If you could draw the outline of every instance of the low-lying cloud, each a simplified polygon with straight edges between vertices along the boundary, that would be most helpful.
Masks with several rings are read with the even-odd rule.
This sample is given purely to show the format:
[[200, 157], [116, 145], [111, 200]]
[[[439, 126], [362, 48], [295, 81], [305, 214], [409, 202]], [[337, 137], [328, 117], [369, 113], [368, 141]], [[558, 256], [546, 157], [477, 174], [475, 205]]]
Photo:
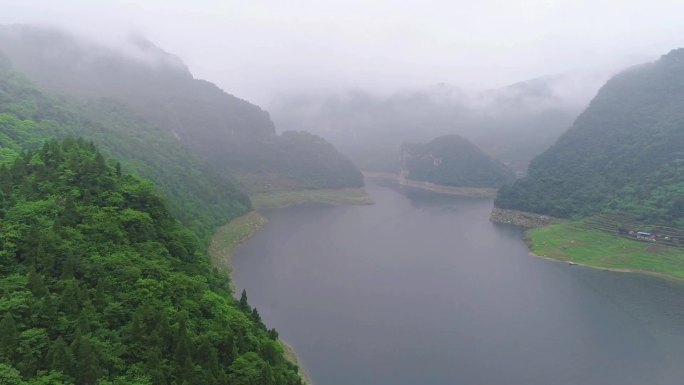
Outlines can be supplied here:
[[497, 88], [523, 80], [576, 69], [604, 69], [648, 60], [684, 44], [683, 1], [558, 0], [488, 1], [367, 1], [353, 0], [320, 2], [312, 0], [287, 2], [198, 0], [191, 2], [176, 0], [148, 0], [144, 2], [67, 0], [57, 2], [37, 0], [4, 0], [0, 23], [39, 23], [65, 26], [98, 40], [115, 44], [132, 32], [144, 35], [164, 49], [181, 57], [197, 77], [212, 80], [230, 92], [265, 105], [275, 96], [286, 92], [359, 88], [390, 92], [402, 87], [415, 87], [443, 82], [477, 90]]

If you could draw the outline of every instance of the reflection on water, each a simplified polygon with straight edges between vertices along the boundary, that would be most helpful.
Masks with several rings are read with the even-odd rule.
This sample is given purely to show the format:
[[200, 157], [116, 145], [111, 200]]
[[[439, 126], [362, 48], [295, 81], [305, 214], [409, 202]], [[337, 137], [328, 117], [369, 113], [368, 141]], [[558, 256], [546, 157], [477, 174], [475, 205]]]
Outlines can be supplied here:
[[377, 202], [375, 206], [349, 207], [303, 206], [266, 212], [269, 224], [237, 252], [233, 260], [236, 287], [246, 288], [251, 303], [258, 308], [268, 325], [278, 328], [281, 337], [292, 344], [317, 385], [390, 384], [438, 385], [453, 384], [681, 384], [684, 380], [684, 288], [680, 284], [652, 277], [600, 271], [529, 256], [517, 227], [491, 224], [488, 219], [492, 204], [489, 199], [461, 198], [371, 183], [367, 189]]

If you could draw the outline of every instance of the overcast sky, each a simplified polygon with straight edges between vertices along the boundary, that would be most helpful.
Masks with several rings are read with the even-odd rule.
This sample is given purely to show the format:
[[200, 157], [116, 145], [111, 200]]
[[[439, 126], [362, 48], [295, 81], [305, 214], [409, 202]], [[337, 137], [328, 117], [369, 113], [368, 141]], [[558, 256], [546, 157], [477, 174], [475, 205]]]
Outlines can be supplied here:
[[649, 59], [684, 45], [684, 0], [454, 0], [450, 1], [336, 0], [240, 0], [139, 0], [0, 0], [0, 23], [45, 23], [61, 25], [108, 41], [130, 32], [140, 32], [166, 50], [179, 56], [186, 62], [195, 76], [213, 81], [231, 93], [264, 105], [275, 95], [282, 92], [355, 88], [360, 87], [385, 91], [398, 88], [445, 82], [469, 88], [491, 88], [542, 75], [580, 68], [595, 68]]

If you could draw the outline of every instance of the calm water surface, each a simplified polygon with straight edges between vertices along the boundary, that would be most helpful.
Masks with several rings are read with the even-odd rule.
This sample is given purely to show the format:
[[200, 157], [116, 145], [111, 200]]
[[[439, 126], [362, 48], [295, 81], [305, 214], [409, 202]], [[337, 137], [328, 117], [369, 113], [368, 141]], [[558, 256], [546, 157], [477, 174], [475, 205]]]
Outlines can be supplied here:
[[517, 228], [489, 223], [492, 200], [450, 197], [369, 183], [367, 189], [378, 204], [360, 207], [303, 206], [265, 212], [270, 222], [235, 254], [233, 259], [235, 285], [247, 289], [250, 303], [258, 308], [267, 325], [277, 328], [282, 338], [293, 346], [316, 385], [418, 385], [481, 384], [485, 385], [616, 384], [684, 384], [684, 285], [646, 276], [599, 271], [530, 256]]

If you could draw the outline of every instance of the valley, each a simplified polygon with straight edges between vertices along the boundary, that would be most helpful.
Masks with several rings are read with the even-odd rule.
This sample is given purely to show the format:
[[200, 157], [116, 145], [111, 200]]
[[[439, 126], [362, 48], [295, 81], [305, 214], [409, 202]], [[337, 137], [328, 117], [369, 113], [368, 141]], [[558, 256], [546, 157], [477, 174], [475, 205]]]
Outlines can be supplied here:
[[673, 4], [531, 2], [522, 6], [503, 1], [420, 3], [306, 1], [285, 4], [250, 2], [113, 2], [6, 0], [0, 13], [0, 385], [608, 385], [681, 385], [684, 381], [684, 62], [682, 6]]

